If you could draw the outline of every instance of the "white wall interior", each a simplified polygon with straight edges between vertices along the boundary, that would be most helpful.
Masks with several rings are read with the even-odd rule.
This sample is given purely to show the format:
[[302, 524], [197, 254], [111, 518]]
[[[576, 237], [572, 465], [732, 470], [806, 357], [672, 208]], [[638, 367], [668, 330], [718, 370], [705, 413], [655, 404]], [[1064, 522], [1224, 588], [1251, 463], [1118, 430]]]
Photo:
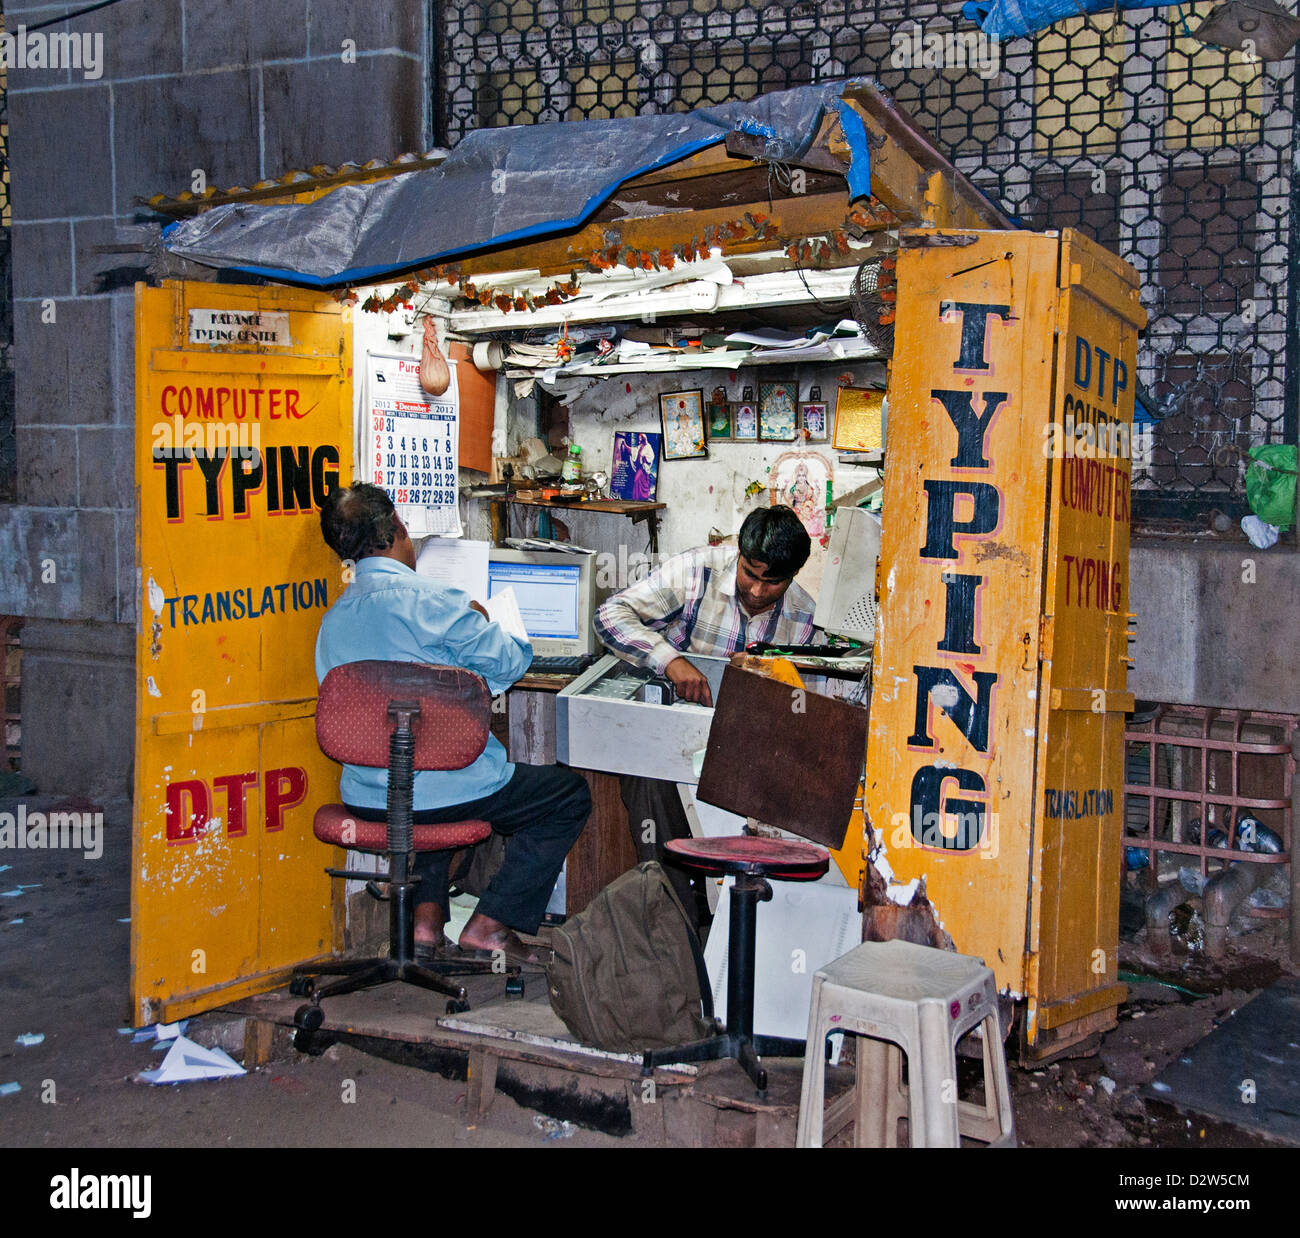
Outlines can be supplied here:
[[[604, 378], [561, 379], [556, 388], [569, 410], [571, 440], [581, 446], [584, 473], [611, 472], [615, 430], [660, 432], [659, 395], [666, 392], [701, 389], [706, 403], [716, 387], [722, 386], [731, 402], [738, 402], [746, 385], [752, 388], [756, 402], [762, 382], [797, 380], [800, 402], [806, 402], [814, 385], [832, 410], [839, 385], [884, 388], [884, 367], [878, 363], [841, 365], [743, 367], [735, 371], [699, 370], [668, 374], [619, 374]], [[794, 449], [822, 455], [831, 465], [835, 498], [854, 490], [876, 475], [875, 469], [840, 463], [830, 443], [750, 443], [710, 441], [707, 458], [661, 461], [656, 499], [669, 505], [660, 515], [659, 545], [662, 556], [678, 553], [707, 543], [711, 529], [732, 537], [747, 514], [758, 507], [770, 505], [769, 472], [780, 456]], [[569, 528], [576, 543], [617, 556], [622, 546], [626, 557], [648, 553], [648, 527], [614, 515], [562, 510], [553, 514]], [[509, 440], [512, 451], [519, 441], [536, 433], [537, 407], [534, 398], [512, 400]], [[815, 597], [825, 562], [825, 549], [814, 541], [813, 554], [798, 580]], [[511, 533], [516, 536], [536, 532], [538, 512], [515, 506], [511, 516]], [[763, 491], [749, 498], [744, 493], [752, 481], [762, 483]]]

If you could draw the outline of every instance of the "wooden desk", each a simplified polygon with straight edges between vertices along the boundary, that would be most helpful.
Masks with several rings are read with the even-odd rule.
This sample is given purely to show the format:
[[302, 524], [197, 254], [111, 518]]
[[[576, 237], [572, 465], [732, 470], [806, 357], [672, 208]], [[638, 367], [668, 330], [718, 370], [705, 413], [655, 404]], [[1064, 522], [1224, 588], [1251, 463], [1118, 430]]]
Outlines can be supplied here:
[[[586, 827], [568, 855], [566, 871], [566, 915], [583, 910], [599, 891], [638, 862], [620, 792], [620, 784], [617, 775], [580, 769], [591, 790], [594, 809]], [[572, 680], [569, 676], [523, 676], [507, 695], [508, 755], [511, 761], [535, 764], [555, 763], [555, 695]]]

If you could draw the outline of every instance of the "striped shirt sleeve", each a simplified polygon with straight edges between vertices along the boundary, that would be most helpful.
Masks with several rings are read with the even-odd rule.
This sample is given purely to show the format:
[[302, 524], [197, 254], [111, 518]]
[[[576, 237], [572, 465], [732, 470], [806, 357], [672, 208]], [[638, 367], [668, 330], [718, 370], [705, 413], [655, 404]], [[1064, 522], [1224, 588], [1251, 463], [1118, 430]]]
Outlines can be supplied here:
[[687, 608], [698, 592], [701, 573], [690, 552], [669, 560], [640, 581], [606, 600], [596, 611], [594, 629], [606, 647], [633, 664], [663, 674], [668, 665], [682, 653], [662, 635], [662, 630]]

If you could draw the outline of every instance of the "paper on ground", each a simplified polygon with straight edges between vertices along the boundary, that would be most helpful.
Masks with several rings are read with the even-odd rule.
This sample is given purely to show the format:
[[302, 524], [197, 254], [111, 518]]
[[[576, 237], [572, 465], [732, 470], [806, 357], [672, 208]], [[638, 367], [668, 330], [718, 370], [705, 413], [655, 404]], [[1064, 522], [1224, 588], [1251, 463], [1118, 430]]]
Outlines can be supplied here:
[[484, 605], [490, 621], [498, 623], [507, 634], [529, 643], [529, 638], [521, 614], [513, 587], [507, 587], [493, 595]]
[[205, 1048], [183, 1036], [178, 1036], [157, 1070], [139, 1072], [137, 1079], [154, 1084], [172, 1084], [185, 1081], [238, 1076], [247, 1072], [222, 1050]]
[[133, 1035], [133, 1043], [146, 1043], [152, 1041], [167, 1041], [182, 1035], [189, 1020], [180, 1020], [170, 1024], [156, 1023], [135, 1031]]

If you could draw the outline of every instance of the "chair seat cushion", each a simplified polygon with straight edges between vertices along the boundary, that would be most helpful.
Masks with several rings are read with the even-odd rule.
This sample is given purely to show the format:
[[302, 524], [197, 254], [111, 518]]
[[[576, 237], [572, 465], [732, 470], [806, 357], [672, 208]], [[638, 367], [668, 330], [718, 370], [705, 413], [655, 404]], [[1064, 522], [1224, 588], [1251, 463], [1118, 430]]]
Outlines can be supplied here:
[[[313, 832], [319, 841], [363, 851], [385, 852], [387, 848], [387, 821], [361, 818], [341, 804], [328, 804], [317, 810], [313, 824]], [[416, 852], [451, 850], [472, 845], [485, 839], [492, 831], [489, 823], [477, 820], [464, 820], [443, 824], [417, 825], [413, 827], [414, 848]]]
[[762, 875], [781, 880], [815, 880], [827, 871], [830, 857], [826, 849], [809, 843], [758, 836], [743, 835], [734, 837], [673, 839], [665, 844], [667, 851], [683, 866], [711, 875], [734, 874]]

